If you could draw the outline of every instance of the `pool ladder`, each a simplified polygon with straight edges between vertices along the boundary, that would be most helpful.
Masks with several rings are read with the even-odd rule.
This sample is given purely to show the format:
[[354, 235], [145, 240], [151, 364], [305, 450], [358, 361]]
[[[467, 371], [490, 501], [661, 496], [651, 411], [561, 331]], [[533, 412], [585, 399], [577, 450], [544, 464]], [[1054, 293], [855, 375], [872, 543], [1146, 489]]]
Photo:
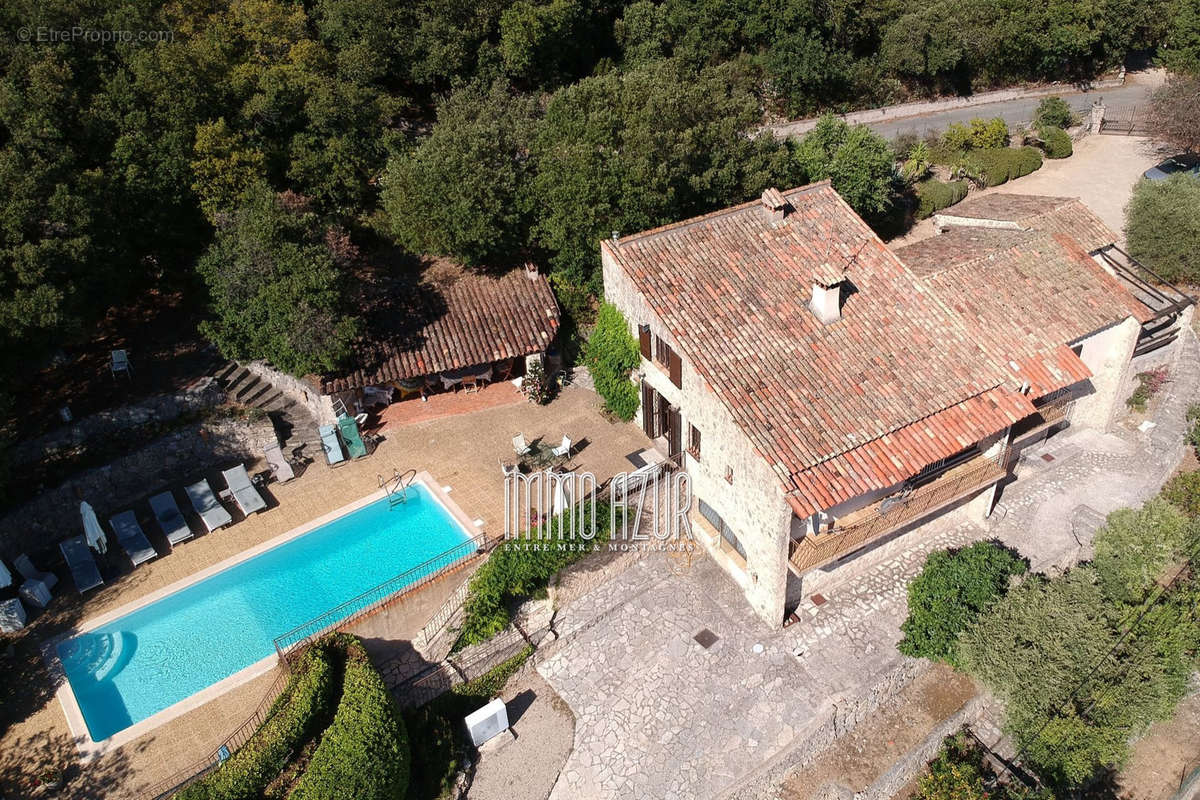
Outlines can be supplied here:
[[406, 503], [408, 498], [407, 491], [415, 479], [417, 474], [416, 469], [410, 469], [402, 473], [394, 467], [392, 478], [385, 478], [382, 474], [378, 475], [378, 485], [385, 490], [389, 503], [389, 507], [393, 507], [399, 504]]

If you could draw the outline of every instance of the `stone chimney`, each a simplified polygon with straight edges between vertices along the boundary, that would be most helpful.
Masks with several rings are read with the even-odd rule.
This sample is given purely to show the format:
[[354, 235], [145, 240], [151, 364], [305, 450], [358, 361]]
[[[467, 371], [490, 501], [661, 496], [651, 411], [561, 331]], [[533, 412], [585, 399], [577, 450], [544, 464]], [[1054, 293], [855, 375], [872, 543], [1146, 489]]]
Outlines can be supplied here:
[[524, 264], [526, 276], [531, 280], [536, 280], [539, 276], [539, 270], [537, 266], [534, 262], [530, 261]]
[[779, 224], [783, 222], [791, 208], [787, 201], [782, 194], [777, 188], [772, 187], [767, 189], [762, 193], [761, 198], [762, 204], [769, 214], [770, 221], [774, 224]]
[[831, 285], [826, 285], [814, 279], [812, 286], [812, 295], [809, 307], [816, 317], [825, 325], [831, 324], [841, 319], [841, 293], [842, 285], [840, 281]]

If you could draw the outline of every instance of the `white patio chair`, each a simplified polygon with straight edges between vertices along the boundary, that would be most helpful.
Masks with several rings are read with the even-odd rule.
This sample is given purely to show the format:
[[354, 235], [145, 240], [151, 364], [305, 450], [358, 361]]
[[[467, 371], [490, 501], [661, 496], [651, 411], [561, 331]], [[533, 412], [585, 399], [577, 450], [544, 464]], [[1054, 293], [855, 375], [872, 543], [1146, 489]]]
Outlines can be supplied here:
[[564, 435], [561, 444], [557, 447], [553, 448], [552, 455], [557, 458], [565, 457], [569, 455], [572, 445], [572, 441], [568, 436]]
[[512, 442], [515, 453], [519, 456], [523, 456], [529, 453], [531, 448], [529, 444], [526, 441], [522, 432], [513, 437]]

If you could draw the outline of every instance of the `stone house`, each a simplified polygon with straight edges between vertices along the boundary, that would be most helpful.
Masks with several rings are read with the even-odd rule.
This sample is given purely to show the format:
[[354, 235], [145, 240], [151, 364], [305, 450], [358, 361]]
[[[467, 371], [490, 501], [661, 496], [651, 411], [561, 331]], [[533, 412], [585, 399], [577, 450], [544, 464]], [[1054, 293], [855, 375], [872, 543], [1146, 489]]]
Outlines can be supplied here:
[[784, 192], [769, 188], [760, 200], [601, 244], [606, 298], [622, 311], [641, 347], [639, 423], [660, 450], [689, 472], [696, 501], [694, 532], [764, 620], [778, 626], [818, 579], [930, 516], [963, 506], [980, 518], [990, 513], [997, 484], [1006, 477], [1014, 437], [1033, 437], [1064, 423], [1104, 426], [1112, 415], [1140, 326], [1153, 312], [1089, 255], [1090, 247], [1054, 230], [1025, 226], [999, 234], [971, 224], [919, 246], [892, 251], [825, 182]]

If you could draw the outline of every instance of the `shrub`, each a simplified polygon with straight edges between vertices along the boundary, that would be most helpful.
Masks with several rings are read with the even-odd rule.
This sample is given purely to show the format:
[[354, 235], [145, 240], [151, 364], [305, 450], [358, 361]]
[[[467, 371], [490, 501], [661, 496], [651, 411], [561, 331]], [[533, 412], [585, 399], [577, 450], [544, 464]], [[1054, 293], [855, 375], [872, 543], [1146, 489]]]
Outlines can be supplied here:
[[407, 790], [410, 770], [410, 753], [406, 729], [395, 700], [360, 642], [351, 635], [332, 637], [344, 649], [346, 658], [341, 699], [333, 719], [321, 738], [304, 773], [289, 796], [289, 800], [391, 800], [404, 797]]
[[188, 787], [177, 795], [178, 800], [248, 800], [259, 797], [261, 793], [281, 771], [290, 755], [303, 742], [315, 734], [329, 721], [336, 697], [335, 669], [330, 648], [316, 644], [306, 651], [285, 690], [273, 705], [265, 721], [246, 743], [216, 771]]
[[996, 117], [990, 120], [972, 119], [970, 123], [970, 147], [974, 149], [1003, 148], [1008, 146], [1009, 134], [1006, 122], [1001, 118]]
[[1063, 129], [1070, 127], [1076, 122], [1075, 115], [1066, 101], [1059, 97], [1046, 97], [1040, 101], [1033, 120], [1035, 128], [1051, 127]]
[[1186, 420], [1188, 424], [1186, 435], [1186, 441], [1193, 449], [1198, 459], [1200, 459], [1200, 404], [1190, 404], [1186, 413]]
[[1008, 180], [1024, 176], [1040, 168], [1042, 164], [1041, 154], [1036, 148], [1028, 147], [1019, 148], [992, 148], [979, 150], [971, 153], [968, 158], [972, 165], [972, 173], [978, 182], [985, 187], [1000, 185]]
[[921, 777], [916, 791], [912, 796], [912, 800], [1053, 800], [1053, 796], [1044, 790], [1029, 790], [1015, 780], [992, 791], [988, 786], [996, 782], [995, 776], [983, 757], [983, 751], [964, 732], [946, 737], [936, 758], [931, 762]]
[[952, 123], [942, 135], [942, 144], [947, 150], [954, 151], [964, 151], [970, 149], [971, 145], [971, 128], [963, 123]]
[[530, 402], [540, 405], [546, 405], [553, 397], [556, 384], [546, 372], [540, 358], [531, 361], [522, 382], [521, 391]]
[[1148, 592], [1185, 544], [1189, 525], [1185, 514], [1165, 499], [1155, 498], [1144, 505], [1140, 510], [1122, 509], [1110, 514], [1104, 527], [1096, 533], [1094, 541], [1095, 554], [1092, 562], [1107, 598], [1114, 603], [1136, 604], [1142, 602]]
[[1073, 152], [1073, 145], [1069, 134], [1060, 127], [1044, 126], [1037, 130], [1042, 143], [1042, 148], [1048, 158], [1059, 159], [1071, 156]]
[[921, 573], [908, 586], [909, 615], [901, 627], [904, 636], [898, 646], [901, 652], [914, 657], [924, 657], [957, 665], [958, 635], [983, 612], [992, 606], [1007, 590], [1010, 578], [1027, 572], [1027, 564], [1011, 551], [993, 542], [979, 542], [967, 548], [955, 551], [937, 551], [930, 554]]
[[1164, 366], [1138, 373], [1136, 377], [1138, 385], [1126, 401], [1126, 405], [1131, 409], [1140, 412], [1144, 412], [1150, 399], [1158, 393], [1167, 380], [1168, 374], [1168, 368]]
[[[600, 545], [607, 541], [610, 534], [610, 506], [606, 503], [596, 503], [595, 508], [597, 531], [589, 543], [581, 538], [574, 541], [568, 539], [564, 526], [569, 518], [565, 513], [552, 518], [530, 531], [528, 539], [510, 540], [495, 549], [471, 580], [464, 609], [464, 617], [458, 646], [466, 646], [486, 641], [507, 626], [510, 620], [510, 605], [529, 597], [545, 587], [558, 571], [583, 557], [589, 550], [588, 545]], [[587, 502], [573, 510], [586, 522], [590, 523], [593, 503]], [[549, 546], [552, 541], [563, 546]]]
[[1193, 470], [1173, 477], [1164, 487], [1162, 491], [1162, 497], [1168, 502], [1188, 516], [1194, 518], [1200, 517], [1200, 470]]
[[596, 324], [587, 342], [585, 350], [585, 361], [590, 371], [597, 391], [604, 400], [605, 408], [621, 419], [628, 421], [634, 417], [639, 401], [637, 388], [630, 378], [630, 372], [638, 366], [640, 359], [639, 347], [629, 331], [628, 323], [618, 308], [610, 303], [603, 303], [597, 315]]
[[1176, 174], [1163, 181], [1139, 180], [1126, 211], [1126, 232], [1130, 254], [1168, 281], [1200, 282], [1200, 180], [1185, 174]]
[[968, 187], [966, 181], [942, 182], [932, 178], [916, 183], [915, 190], [918, 201], [916, 215], [917, 219], [925, 219], [940, 210], [960, 202], [967, 195]]

